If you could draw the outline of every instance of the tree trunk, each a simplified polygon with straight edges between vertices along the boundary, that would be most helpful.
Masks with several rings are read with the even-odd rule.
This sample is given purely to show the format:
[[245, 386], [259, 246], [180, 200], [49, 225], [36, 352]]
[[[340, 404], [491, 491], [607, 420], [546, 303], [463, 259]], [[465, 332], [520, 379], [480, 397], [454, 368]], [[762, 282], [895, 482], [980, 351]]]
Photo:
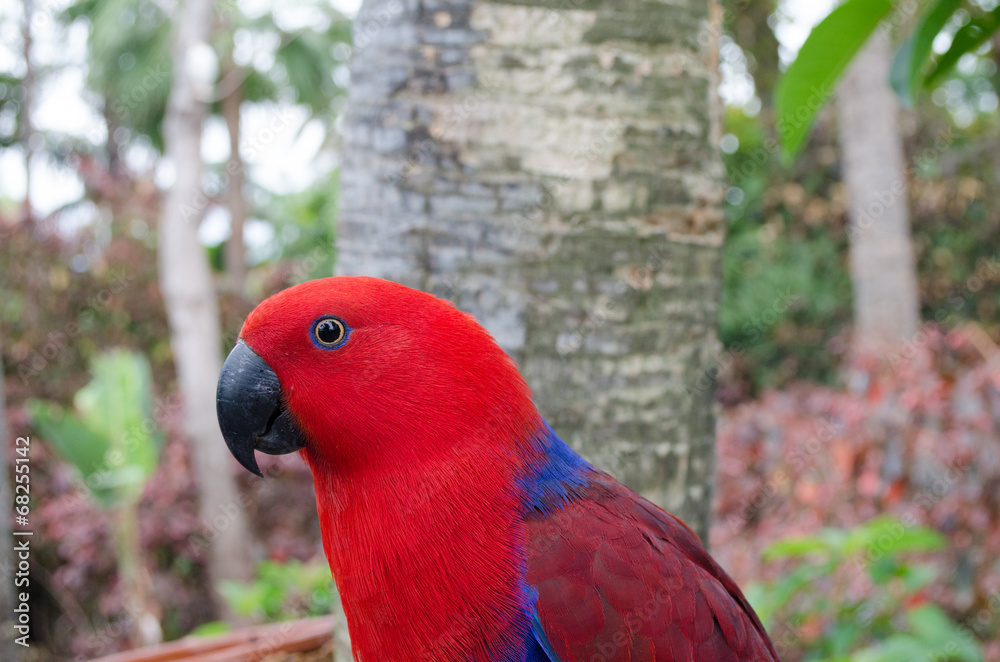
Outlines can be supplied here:
[[355, 54], [346, 120], [337, 272], [381, 276], [449, 298], [480, 319], [521, 366], [542, 411], [559, 435], [593, 461], [690, 523], [704, 539], [708, 528], [713, 459], [712, 372], [717, 360], [716, 324], [724, 218], [721, 210], [723, 173], [717, 148], [720, 111], [715, 98], [715, 41], [720, 15], [717, 4], [698, 0], [624, 4], [607, 0], [498, 2], [366, 0], [355, 23]]
[[31, 223], [33, 219], [33, 208], [31, 200], [31, 163], [34, 151], [32, 146], [33, 128], [32, 110], [35, 82], [34, 69], [31, 57], [32, 47], [31, 23], [34, 13], [34, 0], [23, 0], [22, 43], [22, 54], [25, 64], [25, 71], [21, 86], [22, 90], [21, 107], [20, 112], [21, 146], [24, 151], [25, 183], [25, 193], [22, 205], [22, 221]]
[[137, 502], [130, 500], [117, 508], [113, 513], [113, 529], [119, 577], [124, 586], [128, 602], [127, 606], [132, 616], [129, 624], [131, 643], [136, 647], [143, 647], [161, 643], [163, 639], [162, 627], [159, 618], [160, 609], [152, 598], [152, 579], [144, 561], [139, 532]]
[[751, 2], [744, 0], [724, 0], [726, 29], [745, 52], [752, 56], [748, 73], [752, 74], [757, 97], [760, 99], [763, 109], [770, 114], [774, 90], [781, 72], [778, 40], [774, 31], [768, 23], [778, 8], [778, 0], [758, 0]]
[[244, 167], [239, 149], [240, 139], [240, 111], [243, 98], [243, 86], [239, 84], [234, 87], [233, 91], [221, 99], [221, 110], [227, 126], [230, 142], [230, 156], [227, 164], [228, 186], [227, 194], [229, 211], [231, 216], [231, 235], [225, 247], [225, 265], [232, 290], [240, 296], [246, 296], [246, 278], [247, 274], [243, 230], [247, 216], [247, 207], [244, 195], [245, 180]]
[[837, 96], [843, 176], [847, 194], [849, 222], [850, 264], [854, 295], [855, 340], [862, 349], [876, 349], [916, 334], [920, 320], [918, 283], [910, 227], [907, 180], [897, 101], [888, 81], [891, 56], [889, 36], [880, 29], [856, 58], [838, 89]]
[[184, 431], [189, 441], [200, 487], [200, 515], [211, 541], [209, 565], [213, 579], [247, 579], [251, 572], [246, 520], [231, 468], [231, 458], [220, 433], [215, 412], [215, 390], [221, 366], [221, 337], [218, 304], [206, 252], [198, 241], [197, 230], [208, 200], [200, 189], [202, 166], [200, 147], [206, 98], [212, 82], [194, 80], [189, 56], [194, 48], [207, 44], [213, 17], [211, 0], [184, 0], [177, 19], [174, 58], [174, 81], [163, 126], [166, 156], [175, 167], [176, 180], [166, 193], [159, 230], [159, 258], [160, 280], [169, 320], [171, 339], [184, 413]]

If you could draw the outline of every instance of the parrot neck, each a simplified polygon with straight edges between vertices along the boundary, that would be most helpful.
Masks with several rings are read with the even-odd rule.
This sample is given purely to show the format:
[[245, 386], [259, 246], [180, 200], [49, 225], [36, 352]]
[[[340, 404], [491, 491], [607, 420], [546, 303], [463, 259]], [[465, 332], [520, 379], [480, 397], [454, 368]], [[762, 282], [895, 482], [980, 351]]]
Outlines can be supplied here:
[[339, 471], [313, 452], [305, 454], [313, 472], [325, 551], [340, 593], [357, 659], [400, 662], [525, 660], [531, 646], [530, 615], [534, 605], [525, 582], [527, 559], [525, 516], [529, 511], [561, 508], [592, 469], [538, 417], [532, 433], [504, 447], [482, 433], [453, 446], [448, 454], [424, 459], [418, 466], [406, 461], [373, 468], [356, 467], [349, 472]]
[[527, 456], [524, 463], [527, 469], [521, 479], [522, 489], [522, 501], [525, 512], [538, 511], [545, 513], [562, 508], [573, 496], [577, 488], [585, 486], [588, 481], [588, 474], [594, 470], [592, 466], [560, 439], [544, 419], [542, 426], [534, 436], [531, 451]]

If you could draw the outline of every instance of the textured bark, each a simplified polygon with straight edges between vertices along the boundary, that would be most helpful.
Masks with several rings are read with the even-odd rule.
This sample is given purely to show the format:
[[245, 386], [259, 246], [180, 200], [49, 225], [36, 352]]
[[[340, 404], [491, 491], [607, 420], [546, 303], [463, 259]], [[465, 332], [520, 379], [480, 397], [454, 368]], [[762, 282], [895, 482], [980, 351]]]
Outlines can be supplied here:
[[244, 192], [245, 181], [244, 166], [239, 149], [240, 139], [240, 110], [243, 99], [243, 85], [236, 85], [232, 92], [221, 100], [221, 111], [226, 123], [230, 141], [230, 155], [227, 167], [229, 178], [227, 194], [228, 206], [231, 217], [231, 235], [225, 247], [225, 262], [230, 284], [234, 292], [245, 297], [247, 272], [243, 231], [247, 217], [247, 208]]
[[768, 22], [778, 7], [778, 0], [758, 0], [751, 2], [744, 0], [724, 0], [726, 28], [745, 52], [753, 56], [749, 72], [753, 77], [757, 96], [766, 112], [770, 112], [774, 89], [781, 71], [778, 39]]
[[855, 337], [862, 347], [877, 348], [916, 334], [920, 320], [919, 295], [910, 226], [907, 180], [897, 101], [888, 83], [891, 54], [888, 34], [879, 30], [857, 57], [839, 87], [837, 96], [843, 175], [848, 199], [850, 251], [850, 265], [854, 294]]
[[505, 2], [366, 0], [355, 24], [356, 49], [347, 111], [337, 271], [383, 277], [445, 296], [480, 319], [521, 366], [542, 411], [557, 432], [589, 459], [689, 522], [703, 536], [707, 530], [713, 462], [712, 368], [717, 347], [716, 324], [722, 223], [714, 44], [705, 45], [710, 3], [688, 0], [669, 3], [601, 0]]
[[120, 506], [114, 514], [113, 536], [118, 564], [117, 570], [119, 580], [124, 587], [130, 610], [134, 616], [129, 623], [130, 636], [133, 646], [140, 647], [154, 645], [162, 642], [163, 638], [162, 626], [157, 615], [161, 610], [156, 604], [153, 595], [153, 585], [152, 578], [144, 563], [140, 538], [137, 507], [137, 503], [127, 503]]
[[24, 151], [25, 183], [26, 188], [22, 208], [22, 220], [29, 223], [33, 221], [33, 208], [31, 200], [31, 163], [34, 152], [32, 145], [33, 129], [32, 107], [34, 102], [35, 72], [31, 56], [32, 50], [32, 39], [31, 24], [34, 14], [34, 0], [23, 0], [22, 41], [22, 54], [25, 64], [25, 72], [21, 84], [22, 94], [20, 114], [21, 146]]
[[200, 488], [200, 517], [211, 532], [210, 571], [214, 580], [248, 578], [251, 573], [247, 527], [230, 465], [232, 461], [219, 430], [215, 410], [215, 389], [221, 367], [221, 334], [217, 299], [206, 252], [197, 239], [197, 230], [207, 201], [200, 188], [202, 165], [200, 150], [203, 121], [206, 111], [186, 62], [187, 55], [195, 45], [208, 42], [213, 17], [211, 0], [186, 0], [179, 11], [174, 56], [174, 85], [170, 95], [163, 129], [166, 155], [175, 166], [176, 180], [165, 196], [158, 238], [160, 280], [169, 320], [172, 346], [184, 411], [184, 431], [190, 443]]

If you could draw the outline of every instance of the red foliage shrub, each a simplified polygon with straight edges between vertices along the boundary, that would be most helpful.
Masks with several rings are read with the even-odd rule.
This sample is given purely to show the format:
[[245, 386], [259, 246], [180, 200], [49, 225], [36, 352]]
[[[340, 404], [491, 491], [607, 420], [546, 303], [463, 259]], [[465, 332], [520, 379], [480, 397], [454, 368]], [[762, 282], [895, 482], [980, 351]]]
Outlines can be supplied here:
[[[33, 558], [31, 573], [34, 650], [41, 656], [90, 658], [126, 648], [131, 614], [118, 578], [109, 518], [79, 486], [70, 467], [52, 456], [45, 442], [31, 427], [23, 404], [29, 398], [50, 399], [69, 407], [73, 394], [89, 380], [88, 366], [95, 355], [112, 347], [127, 347], [143, 352], [151, 361], [157, 394], [171, 394], [155, 406], [156, 423], [167, 431], [168, 441], [157, 470], [144, 490], [139, 516], [141, 537], [166, 638], [176, 638], [219, 615], [207, 597], [206, 546], [203, 542], [212, 529], [198, 518], [197, 488], [187, 446], [181, 435], [167, 322], [157, 281], [156, 258], [152, 237], [137, 239], [120, 230], [102, 251], [84, 235], [69, 241], [40, 227], [11, 231], [0, 219], [0, 263], [18, 266], [0, 270], [0, 320], [4, 335], [2, 353], [10, 431], [13, 436], [31, 436]], [[261, 462], [270, 477], [262, 482], [231, 463], [250, 504], [239, 516], [250, 517], [255, 534], [254, 555], [259, 559], [311, 559], [322, 553], [311, 478], [299, 458]], [[232, 295], [220, 298], [227, 344], [231, 343], [251, 305]], [[89, 256], [88, 268], [79, 272], [65, 266], [84, 253]], [[266, 295], [286, 284], [278, 279], [270, 279]]]
[[[720, 421], [717, 438], [718, 469], [715, 524], [710, 535], [714, 553], [741, 584], [775, 577], [783, 568], [761, 563], [761, 551], [777, 539], [815, 532], [823, 526], [847, 528], [887, 512], [910, 524], [924, 524], [947, 536], [950, 545], [932, 559], [943, 571], [928, 598], [945, 606], [957, 620], [986, 640], [996, 640], [1000, 631], [1000, 352], [974, 325], [947, 333], [931, 327], [885, 356], [857, 357], [845, 372], [846, 389], [801, 383], [727, 410]], [[988, 659], [1000, 660], [1000, 643], [987, 646]]]
[[[128, 648], [130, 609], [118, 578], [108, 516], [82, 491], [68, 466], [55, 459], [39, 445], [39, 453], [32, 458], [38, 492], [33, 522], [41, 548], [31, 578], [45, 589], [46, 605], [34, 605], [44, 615], [37, 632], [51, 652], [69, 653], [83, 660]], [[197, 490], [187, 445], [175, 431], [170, 437], [157, 470], [144, 491], [139, 514], [141, 537], [166, 638], [176, 638], [219, 616], [208, 597], [207, 546], [203, 543], [212, 530], [198, 516]], [[281, 458], [261, 464], [269, 479], [243, 484], [249, 506], [235, 516], [249, 517], [255, 533], [256, 555], [259, 559], [311, 559], [322, 554], [311, 479], [304, 464], [297, 458]]]

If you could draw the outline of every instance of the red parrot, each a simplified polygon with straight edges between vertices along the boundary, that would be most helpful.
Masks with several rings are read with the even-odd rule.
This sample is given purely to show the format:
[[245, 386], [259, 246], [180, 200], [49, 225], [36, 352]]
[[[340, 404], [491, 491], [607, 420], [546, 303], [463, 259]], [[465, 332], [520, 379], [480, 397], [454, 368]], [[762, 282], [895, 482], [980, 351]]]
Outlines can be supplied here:
[[224, 364], [218, 387], [217, 406], [221, 430], [231, 452], [246, 469], [261, 475], [253, 451], [278, 454], [300, 451], [312, 472], [326, 556], [341, 596], [356, 659], [360, 662], [523, 662], [770, 661], [778, 658], [763, 626], [735, 583], [706, 552], [696, 535], [685, 524], [590, 465], [559, 438], [539, 413], [515, 363], [470, 315], [431, 295], [380, 279], [340, 277], [313, 281], [287, 289], [262, 302], [245, 320], [238, 343]]

